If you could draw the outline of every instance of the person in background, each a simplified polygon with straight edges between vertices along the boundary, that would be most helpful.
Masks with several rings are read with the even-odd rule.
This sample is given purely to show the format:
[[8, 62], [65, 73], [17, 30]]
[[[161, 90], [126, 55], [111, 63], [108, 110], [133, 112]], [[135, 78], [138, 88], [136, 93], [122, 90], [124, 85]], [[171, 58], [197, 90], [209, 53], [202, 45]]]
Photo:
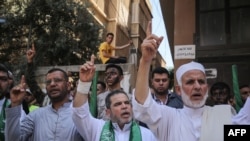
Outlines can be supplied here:
[[[9, 69], [8, 71], [9, 79], [8, 77], [9, 81], [9, 90], [10, 92], [10, 88], [11, 89], [14, 87], [15, 83], [15, 79], [13, 74]], [[23, 110], [27, 115], [29, 112], [29, 105], [24, 99], [22, 103]], [[6, 95], [6, 98], [9, 99], [10, 99], [10, 93], [8, 92]]]
[[241, 97], [243, 104], [245, 103], [247, 99], [250, 95], [250, 86], [246, 84], [242, 85], [239, 87]]
[[6, 120], [5, 108], [9, 106], [10, 105], [10, 101], [9, 100], [6, 96], [7, 95], [9, 95], [9, 91], [10, 85], [8, 69], [2, 64], [0, 64], [0, 113], [1, 111], [0, 116], [0, 140], [3, 141], [5, 140], [5, 118]]
[[30, 49], [28, 49], [26, 53], [27, 65], [25, 73], [25, 79], [27, 80], [25, 80], [29, 88], [29, 89], [35, 98], [37, 103], [38, 103], [40, 107], [44, 106], [43, 104], [45, 97], [47, 94], [43, 92], [39, 85], [38, 84], [36, 80], [35, 71], [35, 66], [33, 60], [36, 54], [35, 46], [33, 43], [32, 46]]
[[151, 88], [153, 89], [152, 96], [153, 98], [158, 104], [165, 105], [176, 108], [181, 108], [183, 107], [183, 103], [181, 97], [178, 95], [174, 93], [170, 92], [171, 83], [170, 76], [170, 75], [167, 69], [162, 67], [155, 67], [157, 68], [153, 69], [151, 76]]
[[79, 80], [77, 88], [77, 92], [75, 98], [73, 102], [73, 113], [72, 117], [75, 125], [76, 125], [77, 129], [83, 137], [88, 141], [122, 141], [120, 140], [129, 141], [156, 141], [155, 137], [151, 131], [145, 128], [138, 125], [133, 119], [132, 105], [131, 104], [128, 96], [123, 90], [119, 89], [110, 92], [107, 96], [105, 100], [107, 109], [107, 113], [110, 117], [110, 120], [106, 121], [92, 117], [91, 113], [89, 112], [88, 95], [91, 84], [95, 71], [94, 58], [91, 58], [91, 61], [87, 62], [80, 67], [79, 74]]
[[[158, 104], [163, 105], [164, 105], [176, 108], [183, 108], [183, 103], [181, 97], [175, 93], [170, 92], [171, 85], [171, 80], [170, 75], [167, 69], [163, 67], [157, 67], [155, 68], [154, 68], [151, 74], [151, 90], [152, 97]], [[145, 127], [148, 128], [148, 126], [144, 123], [140, 121], [139, 122], [140, 125]]]
[[149, 22], [146, 37], [141, 45], [141, 49], [142, 55], [139, 62], [140, 62], [137, 75], [135, 91], [132, 100], [133, 110], [135, 119], [139, 120], [147, 124], [149, 128], [156, 136], [159, 141], [185, 141], [183, 140], [191, 141], [222, 141], [224, 137], [223, 129], [225, 124], [250, 124], [250, 98], [249, 96], [244, 106], [236, 116], [236, 114], [231, 105], [227, 105], [205, 106], [205, 103], [208, 96], [208, 85], [205, 72], [205, 69], [203, 65], [197, 62], [192, 61], [181, 65], [176, 71], [176, 76], [177, 84], [175, 87], [176, 92], [181, 95], [184, 106], [180, 109], [173, 108], [168, 106], [158, 104], [152, 99], [148, 83], [151, 64], [158, 51], [159, 46], [163, 38], [151, 33], [151, 22]]
[[229, 104], [230, 102], [230, 98], [232, 97], [230, 92], [231, 90], [229, 86], [229, 85], [224, 82], [216, 82], [211, 86], [210, 90], [210, 94], [207, 100], [206, 104], [211, 106], [223, 104]]
[[106, 41], [102, 43], [101, 44], [99, 48], [99, 57], [101, 60], [103, 64], [113, 63], [115, 64], [122, 63], [126, 63], [127, 61], [126, 57], [114, 56], [113, 54], [115, 49], [116, 50], [120, 50], [130, 46], [132, 43], [132, 41], [130, 41], [126, 44], [122, 46], [117, 46], [115, 47], [111, 45], [112, 41], [113, 41], [114, 35], [113, 33], [107, 33], [106, 36]]
[[26, 95], [24, 100], [27, 104], [28, 103], [29, 108], [29, 112], [31, 112], [39, 108], [39, 103], [37, 103], [35, 98], [33, 94], [32, 93], [28, 87], [26, 90]]
[[[5, 108], [6, 108], [11, 105], [9, 104], [11, 103], [9, 99], [10, 99], [10, 89], [13, 88], [15, 81], [14, 75], [13, 74], [5, 65], [1, 64], [0, 65], [0, 113], [0, 141], [4, 141], [5, 139], [5, 125], [6, 117]], [[24, 101], [22, 101], [22, 107], [23, 111], [22, 114], [27, 114], [29, 113], [28, 104]]]
[[97, 95], [98, 95], [105, 92], [106, 90], [106, 84], [102, 81], [98, 81], [97, 84]]

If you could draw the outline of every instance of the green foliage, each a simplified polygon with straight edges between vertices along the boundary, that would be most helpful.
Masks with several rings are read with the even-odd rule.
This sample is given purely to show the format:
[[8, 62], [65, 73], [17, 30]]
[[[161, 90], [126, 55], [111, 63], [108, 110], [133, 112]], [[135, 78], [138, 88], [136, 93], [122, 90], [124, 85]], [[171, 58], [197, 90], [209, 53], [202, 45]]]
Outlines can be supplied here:
[[97, 23], [87, 8], [90, 6], [87, 2], [74, 2], [71, 0], [31, 0], [33, 1], [22, 0], [17, 2], [14, 8], [9, 5], [11, 4], [0, 0], [1, 10], [3, 6], [5, 9], [1, 11], [0, 15], [6, 19], [6, 23], [0, 25], [0, 34], [1, 38], [0, 43], [0, 58], [1, 62], [7, 62], [13, 66], [23, 64], [27, 64], [23, 60], [26, 51], [31, 45], [33, 43], [35, 44], [36, 52], [35, 62], [37, 66], [74, 65], [80, 65], [90, 58], [91, 54], [96, 54], [98, 50], [98, 47], [101, 41], [99, 34], [102, 26]]

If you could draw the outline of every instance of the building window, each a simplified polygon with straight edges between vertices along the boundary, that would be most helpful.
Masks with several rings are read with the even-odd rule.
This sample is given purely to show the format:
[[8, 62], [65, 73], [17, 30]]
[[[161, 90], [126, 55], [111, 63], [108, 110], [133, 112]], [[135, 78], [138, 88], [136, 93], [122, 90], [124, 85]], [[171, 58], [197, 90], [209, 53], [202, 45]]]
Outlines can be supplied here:
[[220, 46], [220, 45], [224, 46], [236, 44], [241, 44], [250, 43], [250, 0], [197, 0], [197, 28], [198, 42], [198, 46]]

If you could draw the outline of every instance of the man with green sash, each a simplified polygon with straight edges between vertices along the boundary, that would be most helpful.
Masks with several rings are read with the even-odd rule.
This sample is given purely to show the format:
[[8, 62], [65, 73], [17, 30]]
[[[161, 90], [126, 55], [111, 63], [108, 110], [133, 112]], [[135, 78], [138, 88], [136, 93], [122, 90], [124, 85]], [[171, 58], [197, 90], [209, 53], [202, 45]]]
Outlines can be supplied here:
[[9, 92], [9, 87], [10, 87], [9, 83], [9, 79], [8, 70], [4, 65], [0, 64], [0, 111], [1, 109], [0, 114], [0, 141], [4, 141], [5, 119], [5, 110], [4, 110], [10, 103], [9, 99], [6, 98], [6, 94], [10, 93]]
[[85, 140], [90, 141], [150, 141], [155, 141], [156, 139], [152, 132], [145, 128], [138, 125], [133, 119], [132, 106], [129, 99], [127, 95], [124, 91], [120, 90], [111, 91], [107, 96], [105, 100], [107, 109], [106, 112], [109, 117], [110, 115], [110, 120], [106, 121], [99, 119], [94, 118], [89, 111], [88, 94], [95, 71], [94, 56], [92, 56], [90, 61], [86, 63], [80, 67], [79, 76], [79, 80], [77, 88], [77, 92], [73, 104], [73, 113], [72, 117], [78, 131], [82, 135]]

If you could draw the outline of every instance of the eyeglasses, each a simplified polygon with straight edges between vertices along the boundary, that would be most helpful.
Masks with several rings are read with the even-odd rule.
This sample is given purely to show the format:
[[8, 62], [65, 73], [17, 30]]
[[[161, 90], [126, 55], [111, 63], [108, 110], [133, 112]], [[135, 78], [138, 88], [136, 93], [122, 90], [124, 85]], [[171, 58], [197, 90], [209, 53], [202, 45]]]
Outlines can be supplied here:
[[52, 81], [57, 84], [62, 82], [66, 80], [65, 79], [55, 78], [54, 79], [48, 80], [45, 81], [46, 85], [50, 85], [52, 82]]

